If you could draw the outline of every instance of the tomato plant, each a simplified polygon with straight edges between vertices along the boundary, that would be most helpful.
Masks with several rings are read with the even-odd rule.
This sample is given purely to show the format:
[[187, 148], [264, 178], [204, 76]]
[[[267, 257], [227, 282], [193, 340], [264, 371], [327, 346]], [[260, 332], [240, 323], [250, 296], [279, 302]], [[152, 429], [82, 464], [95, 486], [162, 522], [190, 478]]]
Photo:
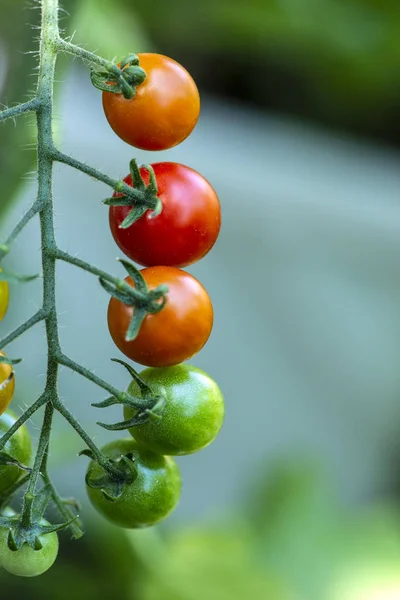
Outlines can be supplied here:
[[[162, 203], [162, 213], [154, 218], [150, 210], [134, 223], [125, 229], [120, 227], [132, 208], [128, 206], [111, 206], [109, 215], [111, 232], [120, 249], [132, 260], [144, 266], [165, 265], [179, 267], [184, 267], [194, 263], [204, 257], [213, 246], [219, 234], [221, 223], [221, 215], [220, 204], [216, 193], [208, 181], [193, 169], [177, 163], [165, 162], [152, 164], [158, 187], [158, 195]], [[141, 167], [140, 173], [146, 185], [149, 185], [149, 173], [146, 167]], [[124, 181], [132, 187], [132, 176], [128, 175]], [[114, 198], [121, 194], [114, 193]]]
[[[0, 565], [11, 574], [18, 575], [24, 577], [33, 577], [42, 574], [52, 566], [57, 557], [59, 545], [57, 533], [53, 532], [38, 536], [42, 548], [35, 550], [25, 542], [20, 549], [14, 551], [9, 548], [7, 542], [9, 530], [4, 528], [0, 528]], [[40, 524], [48, 525], [47, 521], [42, 520]]]
[[[112, 441], [101, 449], [103, 454], [113, 460], [117, 460], [124, 456], [134, 463], [137, 475], [133, 482], [125, 487], [120, 497], [113, 501], [106, 499], [101, 489], [87, 486], [88, 495], [94, 507], [111, 522], [125, 528], [140, 528], [153, 525], [164, 519], [176, 506], [179, 500], [181, 489], [181, 480], [178, 467], [172, 458], [159, 455], [141, 447], [131, 438]], [[104, 471], [95, 461], [88, 466], [92, 479], [100, 478], [104, 475]]]
[[[128, 357], [138, 363], [148, 366], [169, 366], [177, 364], [188, 359], [201, 350], [208, 339], [212, 329], [213, 321], [213, 310], [210, 298], [202, 285], [191, 275], [182, 270], [171, 267], [156, 266], [141, 270], [141, 272], [150, 290], [155, 288], [161, 284], [167, 284], [168, 290], [166, 305], [160, 313], [147, 315], [136, 338], [132, 341], [126, 341], [126, 333], [133, 314], [133, 308], [124, 304], [115, 298], [111, 298], [108, 310], [108, 324], [110, 333], [117, 347]], [[125, 281], [133, 287], [133, 281], [128, 277]]]
[[123, 94], [118, 94], [107, 91], [103, 92], [103, 106], [106, 118], [114, 131], [122, 140], [135, 147], [146, 150], [164, 150], [177, 145], [187, 138], [194, 128], [198, 120], [200, 112], [200, 104], [199, 93], [196, 85], [189, 73], [178, 63], [172, 59], [159, 54], [149, 53], [138, 54], [140, 66], [146, 71], [146, 78], [143, 83], [139, 85], [133, 98], [125, 98]]
[[[129, 430], [132, 436], [141, 444], [155, 452], [168, 455], [182, 455], [197, 452], [211, 443], [215, 438], [222, 427], [224, 416], [224, 403], [222, 393], [213, 379], [203, 371], [191, 365], [183, 364], [166, 368], [152, 368], [146, 369], [140, 373], [140, 377], [148, 384], [154, 394], [162, 396], [165, 400], [165, 405], [159, 419], [152, 419], [141, 425], [137, 425]], [[140, 396], [140, 388], [134, 379], [130, 385], [128, 390], [131, 395]], [[135, 414], [135, 410], [127, 406], [123, 409], [126, 420], [133, 418]]]
[[[0, 416], [6, 410], [10, 403], [12, 399], [14, 393], [15, 387], [15, 378], [12, 366], [8, 364], [4, 363], [0, 363]], [[0, 351], [0, 356], [5, 357], [4, 353]]]
[[[8, 441], [3, 449], [3, 451], [14, 459], [18, 460], [22, 465], [29, 466], [31, 461], [32, 447], [31, 439], [27, 428], [24, 424], [17, 431]], [[24, 473], [18, 466], [4, 464], [0, 464], [0, 496], [6, 492]], [[0, 436], [7, 432], [15, 423], [18, 418], [10, 411], [8, 410], [0, 416]]]
[[[43, 573], [53, 564], [58, 552], [57, 532], [67, 528], [76, 539], [83, 535], [76, 501], [60, 497], [49, 472], [50, 439], [59, 413], [75, 431], [85, 445], [80, 453], [90, 458], [86, 481], [89, 498], [98, 511], [116, 525], [133, 528], [150, 526], [164, 519], [178, 504], [181, 487], [180, 472], [170, 454], [188, 454], [206, 447], [216, 436], [223, 422], [224, 406], [220, 389], [208, 375], [194, 367], [180, 364], [199, 352], [210, 336], [213, 324], [213, 307], [207, 292], [198, 280], [179, 268], [195, 263], [207, 254], [218, 238], [221, 222], [220, 202], [213, 188], [197, 171], [169, 161], [139, 168], [136, 157], [130, 160], [130, 178], [114, 178], [62, 152], [54, 142], [53, 104], [56, 56], [61, 52], [78, 57], [91, 66], [90, 77], [94, 86], [103, 91], [103, 110], [114, 132], [131, 145], [148, 150], [163, 150], [181, 143], [193, 131], [200, 114], [199, 92], [190, 74], [176, 61], [158, 54], [128, 54], [118, 63], [106, 60], [62, 37], [58, 24], [59, 0], [40, 0], [41, 18], [36, 92], [25, 102], [0, 110], [0, 123], [29, 112], [36, 115], [37, 198], [4, 239], [0, 240], [0, 270], [17, 237], [34, 216], [39, 217], [43, 300], [34, 314], [0, 339], [0, 348], [5, 348], [40, 322], [46, 338], [47, 369], [43, 389], [37, 399], [23, 398], [26, 408], [18, 419], [6, 410], [16, 387], [13, 367], [20, 359], [8, 359], [0, 351], [0, 564], [12, 573], [28, 577]], [[139, 387], [126, 391], [118, 389], [66, 354], [61, 347], [58, 321], [56, 265], [61, 260], [96, 276], [103, 289], [111, 296], [108, 309], [108, 327], [116, 346], [132, 360], [155, 369], [145, 371], [141, 380], [132, 366], [121, 361]], [[110, 206], [110, 227], [117, 243], [130, 259], [148, 268], [140, 271], [126, 259], [119, 261], [129, 277], [115, 276], [63, 250], [57, 243], [52, 189], [55, 162], [70, 166], [109, 186], [113, 190], [102, 203]], [[139, 427], [130, 438], [113, 442], [100, 449], [66, 405], [59, 393], [59, 371], [62, 366], [91, 381], [109, 395], [94, 406], [104, 409], [116, 403], [125, 406], [126, 422], [113, 424], [97, 423], [106, 429], [123, 430]], [[40, 409], [44, 410], [34, 459], [31, 467], [31, 441], [25, 425]], [[0, 321], [7, 310], [9, 289], [6, 281], [0, 281]], [[39, 275], [23, 275], [7, 271], [3, 278], [16, 283], [27, 283]], [[56, 525], [43, 520], [50, 501], [58, 513]], [[19, 513], [5, 508], [22, 496]]]

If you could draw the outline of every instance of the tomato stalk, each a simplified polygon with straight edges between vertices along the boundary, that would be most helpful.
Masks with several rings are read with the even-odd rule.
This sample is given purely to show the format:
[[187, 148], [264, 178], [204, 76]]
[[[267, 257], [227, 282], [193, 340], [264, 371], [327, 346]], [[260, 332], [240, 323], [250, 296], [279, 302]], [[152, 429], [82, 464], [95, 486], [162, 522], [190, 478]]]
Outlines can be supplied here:
[[[46, 382], [43, 394], [32, 404], [0, 439], [0, 451], [21, 426], [40, 408], [45, 407], [44, 416], [34, 465], [30, 473], [19, 482], [15, 490], [27, 483], [20, 517], [0, 518], [1, 526], [10, 527], [9, 548], [16, 551], [26, 540], [33, 547], [39, 544], [39, 533], [48, 533], [70, 526], [75, 538], [83, 534], [72, 508], [76, 503], [61, 499], [52, 482], [46, 466], [54, 411], [59, 412], [74, 429], [84, 442], [87, 449], [82, 452], [88, 454], [104, 469], [110, 478], [123, 483], [124, 473], [100, 451], [83, 428], [61, 401], [58, 392], [58, 377], [60, 365], [67, 367], [109, 392], [116, 402], [125, 403], [140, 411], [151, 407], [148, 402], [116, 389], [65, 355], [60, 345], [56, 303], [56, 263], [60, 259], [99, 277], [104, 288], [107, 284], [114, 286], [116, 294], [128, 295], [130, 303], [150, 312], [161, 310], [166, 291], [162, 285], [158, 291], [136, 290], [121, 280], [57, 248], [54, 229], [54, 212], [52, 191], [54, 162], [63, 163], [101, 181], [125, 196], [143, 210], [159, 210], [159, 202], [155, 190], [136, 189], [64, 154], [55, 147], [52, 130], [53, 110], [53, 88], [57, 55], [60, 51], [75, 55], [107, 71], [113, 80], [122, 83], [126, 94], [133, 96], [134, 90], [128, 91], [122, 80], [137, 75], [144, 79], [142, 70], [133, 56], [128, 57], [124, 64], [127, 72], [123, 77], [123, 70], [113, 63], [74, 45], [60, 37], [58, 23], [58, 0], [41, 0], [42, 20], [39, 52], [40, 60], [36, 94], [30, 101], [0, 111], [0, 122], [30, 112], [36, 112], [37, 135], [38, 192], [36, 200], [14, 228], [4, 243], [0, 245], [0, 260], [7, 255], [13, 242], [33, 217], [39, 215], [41, 235], [43, 279], [43, 303], [41, 308], [29, 319], [0, 341], [0, 349], [5, 347], [38, 323], [44, 321], [48, 349]], [[40, 524], [43, 513], [51, 497], [65, 522], [56, 526], [44, 526]], [[9, 274], [10, 278], [22, 281], [29, 279]], [[39, 478], [43, 479], [44, 487], [37, 491]], [[129, 269], [134, 269], [133, 265], [124, 266]]]

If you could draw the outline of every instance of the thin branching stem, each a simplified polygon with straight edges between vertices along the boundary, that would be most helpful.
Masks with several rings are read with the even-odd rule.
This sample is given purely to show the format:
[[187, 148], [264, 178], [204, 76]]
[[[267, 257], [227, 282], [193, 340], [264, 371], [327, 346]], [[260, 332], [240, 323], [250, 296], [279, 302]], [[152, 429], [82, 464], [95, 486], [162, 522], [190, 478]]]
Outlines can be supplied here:
[[40, 106], [40, 99], [36, 97], [26, 102], [19, 104], [13, 107], [10, 107], [1, 111], [0, 112], [0, 122], [4, 121], [8, 119], [17, 117], [25, 113], [30, 112], [37, 111]]

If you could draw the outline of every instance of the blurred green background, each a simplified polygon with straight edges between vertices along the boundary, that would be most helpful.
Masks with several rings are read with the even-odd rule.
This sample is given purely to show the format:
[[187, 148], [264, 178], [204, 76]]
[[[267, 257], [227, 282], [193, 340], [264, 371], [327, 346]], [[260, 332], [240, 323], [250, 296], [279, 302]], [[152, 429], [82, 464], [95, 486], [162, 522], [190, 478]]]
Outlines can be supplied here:
[[[49, 573], [31, 582], [0, 575], [2, 600], [26, 596], [46, 600], [114, 598], [118, 600], [398, 600], [400, 596], [400, 517], [398, 509], [400, 401], [400, 127], [400, 4], [394, 0], [182, 0], [135, 2], [128, 0], [65, 0], [60, 23], [76, 42], [111, 59], [135, 51], [155, 50], [179, 60], [195, 77], [202, 95], [202, 117], [193, 135], [178, 148], [156, 155], [132, 150], [112, 134], [103, 116], [98, 92], [91, 87], [85, 68], [60, 56], [57, 75], [55, 132], [60, 148], [116, 177], [125, 176], [131, 157], [147, 162], [167, 159], [184, 162], [208, 177], [220, 195], [225, 220], [220, 240], [212, 254], [190, 270], [206, 285], [215, 305], [216, 321], [211, 341], [194, 362], [219, 381], [227, 403], [227, 421], [217, 442], [200, 454], [179, 460], [185, 482], [181, 505], [164, 527], [138, 532], [116, 530], [95, 517], [85, 499], [83, 480], [85, 458], [74, 458], [82, 445], [60, 420], [52, 445], [51, 466], [61, 492], [80, 499], [88, 535], [74, 543], [63, 533], [60, 559]], [[129, 381], [108, 359], [118, 355], [104, 325], [107, 299], [91, 277], [60, 264], [58, 275], [61, 336], [66, 352], [121, 388]], [[59, 246], [117, 274], [116, 253], [101, 200], [109, 194], [106, 187], [58, 165], [54, 182]], [[0, 103], [10, 105], [27, 98], [35, 83], [35, 38], [40, 15], [36, 4], [17, 0], [0, 0]], [[29, 116], [0, 129], [0, 232], [1, 238], [31, 202], [35, 192], [34, 125]], [[12, 345], [12, 354], [26, 359], [19, 368], [15, 411], [32, 402], [43, 386], [45, 347], [40, 327]], [[120, 420], [118, 409], [99, 415], [89, 404], [102, 398], [100, 391], [71, 373], [62, 372], [61, 395], [99, 444], [113, 436], [97, 428], [95, 420]], [[1, 335], [20, 323], [40, 305], [40, 280], [28, 286], [13, 286], [11, 310], [0, 326]], [[18, 272], [40, 271], [38, 223], [31, 223], [5, 263]], [[37, 435], [37, 419], [30, 424], [32, 435]]]

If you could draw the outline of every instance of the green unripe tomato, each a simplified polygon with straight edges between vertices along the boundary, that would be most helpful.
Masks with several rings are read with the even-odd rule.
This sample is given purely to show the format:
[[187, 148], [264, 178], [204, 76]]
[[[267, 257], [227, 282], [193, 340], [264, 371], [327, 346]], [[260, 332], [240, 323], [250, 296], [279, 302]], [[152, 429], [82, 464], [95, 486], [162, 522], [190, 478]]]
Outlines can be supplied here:
[[[193, 366], [182, 364], [165, 368], [148, 368], [141, 372], [140, 376], [149, 386], [155, 395], [162, 395], [165, 399], [166, 403], [159, 420], [150, 420], [142, 425], [136, 426], [129, 430], [132, 436], [142, 445], [158, 453], [168, 455], [182, 455], [194, 453], [206, 447], [215, 439], [222, 426], [224, 418], [224, 401], [221, 391], [213, 379], [203, 371]], [[137, 384], [134, 380], [129, 387], [129, 393], [135, 396], [141, 395]], [[125, 419], [131, 419], [135, 414], [134, 408], [124, 407], [124, 413]]]
[[[2, 451], [8, 454], [23, 464], [29, 466], [31, 460], [32, 450], [31, 438], [27, 427], [23, 424], [9, 440], [4, 447]], [[17, 480], [21, 478], [25, 472], [16, 466], [8, 465], [0, 465], [0, 495], [7, 492]], [[0, 416], [0, 438], [16, 422], [17, 418], [11, 411], [8, 410]]]
[[[116, 501], [110, 501], [105, 498], [100, 489], [87, 486], [87, 490], [90, 501], [97, 511], [114, 524], [126, 528], [141, 528], [153, 525], [164, 519], [178, 505], [181, 489], [181, 479], [179, 470], [175, 462], [172, 458], [159, 455], [141, 447], [131, 438], [112, 441], [101, 449], [108, 458], [117, 459], [124, 455], [132, 454], [137, 472], [137, 476], [133, 483], [126, 486], [121, 496]], [[104, 474], [104, 470], [96, 463], [92, 461], [89, 467], [92, 479], [101, 478]]]
[[[56, 560], [59, 546], [57, 533], [54, 532], [38, 536], [43, 548], [39, 550], [35, 550], [25, 543], [19, 550], [15, 551], [10, 550], [7, 543], [9, 530], [5, 528], [0, 528], [0, 565], [11, 574], [24, 577], [33, 577], [42, 574], [50, 568]], [[42, 520], [42, 524], [48, 525], [48, 521]]]

